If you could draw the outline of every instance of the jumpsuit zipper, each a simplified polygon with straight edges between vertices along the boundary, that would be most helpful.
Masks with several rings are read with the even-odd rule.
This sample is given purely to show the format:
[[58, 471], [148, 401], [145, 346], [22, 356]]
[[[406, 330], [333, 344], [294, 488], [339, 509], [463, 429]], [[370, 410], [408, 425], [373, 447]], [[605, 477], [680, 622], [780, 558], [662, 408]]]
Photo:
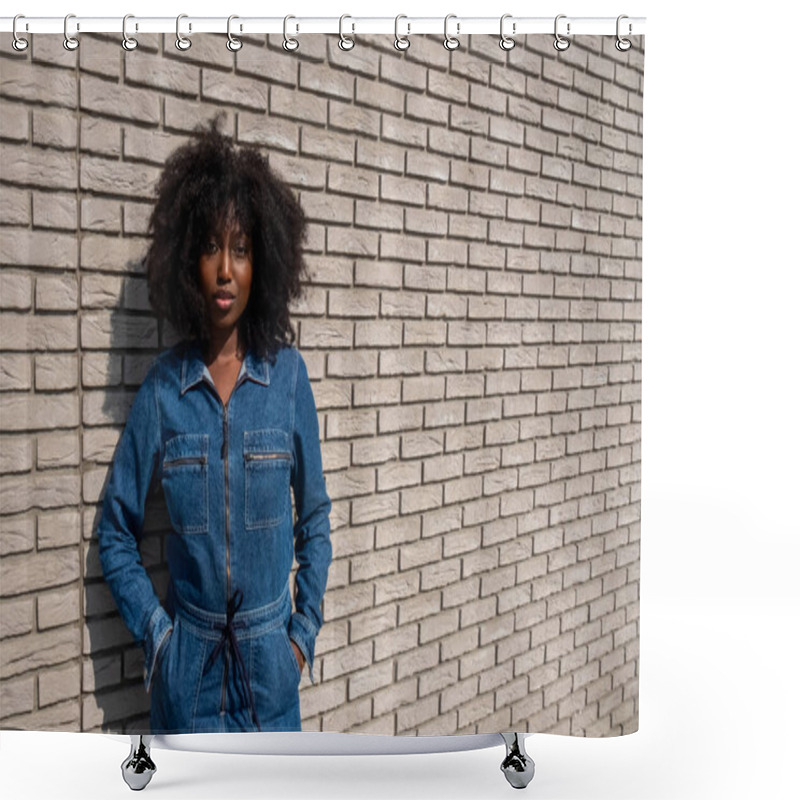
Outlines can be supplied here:
[[203, 465], [207, 463], [207, 460], [205, 456], [199, 456], [195, 457], [182, 457], [164, 461], [163, 468], [180, 465]]
[[289, 459], [291, 455], [287, 452], [275, 452], [271, 453], [245, 453], [244, 457], [246, 461], [270, 459]]
[[[225, 489], [225, 509], [226, 515], [225, 526], [226, 556], [226, 607], [230, 600], [231, 593], [230, 588], [231, 581], [230, 564], [230, 532], [229, 509], [229, 485], [228, 462], [228, 406], [223, 403], [223, 434], [222, 457], [224, 461]], [[226, 642], [220, 711], [221, 715], [225, 715], [226, 697], [226, 691], [228, 679], [229, 661], [229, 648]]]

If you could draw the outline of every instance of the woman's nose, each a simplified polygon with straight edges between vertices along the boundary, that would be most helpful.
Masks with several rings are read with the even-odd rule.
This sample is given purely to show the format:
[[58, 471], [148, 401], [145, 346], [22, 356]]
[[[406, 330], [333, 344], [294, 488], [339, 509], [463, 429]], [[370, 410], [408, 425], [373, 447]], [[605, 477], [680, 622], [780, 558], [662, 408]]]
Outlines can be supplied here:
[[221, 249], [218, 265], [218, 280], [228, 280], [231, 276], [231, 261], [230, 254], [227, 248], [222, 250]]

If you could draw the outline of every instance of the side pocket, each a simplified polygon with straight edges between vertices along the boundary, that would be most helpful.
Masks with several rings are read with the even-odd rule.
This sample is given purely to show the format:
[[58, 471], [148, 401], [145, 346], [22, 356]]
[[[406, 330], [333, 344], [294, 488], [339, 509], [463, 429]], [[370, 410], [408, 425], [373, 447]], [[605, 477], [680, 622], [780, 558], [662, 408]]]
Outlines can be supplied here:
[[161, 474], [166, 503], [173, 528], [180, 534], [193, 534], [208, 533], [208, 446], [209, 438], [207, 434], [181, 434], [168, 440], [165, 445], [165, 454]]
[[282, 523], [288, 516], [290, 509], [290, 483], [291, 455], [288, 433], [279, 429], [264, 429], [244, 432], [243, 451], [245, 478], [245, 528], [249, 530], [274, 528]]
[[163, 641], [156, 656], [156, 671], [160, 679], [165, 683], [166, 667], [171, 649], [175, 636], [176, 630], [178, 623], [177, 617], [174, 618], [172, 627], [169, 631]]
[[299, 685], [301, 678], [300, 668], [296, 657], [288, 634], [288, 630], [284, 627], [282, 629], [282, 638], [285, 642], [288, 653], [294, 669], [294, 673], [296, 677], [296, 681]]

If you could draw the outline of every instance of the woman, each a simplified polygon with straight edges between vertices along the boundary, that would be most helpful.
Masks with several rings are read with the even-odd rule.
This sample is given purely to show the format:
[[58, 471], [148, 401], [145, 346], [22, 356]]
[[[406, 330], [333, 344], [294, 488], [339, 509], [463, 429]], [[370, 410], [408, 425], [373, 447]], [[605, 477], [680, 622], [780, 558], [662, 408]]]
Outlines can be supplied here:
[[[254, 148], [236, 149], [214, 126], [170, 155], [160, 179], [150, 225], [152, 241], [145, 259], [151, 305], [158, 316], [169, 321], [185, 340], [157, 356], [137, 393], [114, 457], [97, 530], [104, 574], [127, 627], [145, 649], [145, 686], [151, 693], [151, 732], [300, 730], [299, 681], [306, 662], [313, 683], [314, 643], [322, 622], [321, 605], [331, 558], [329, 515], [331, 506], [322, 469], [317, 414], [306, 366], [295, 346], [288, 306], [301, 293], [300, 276], [305, 268], [301, 249], [306, 223], [300, 204]], [[154, 478], [162, 483], [172, 528], [166, 544], [170, 578], [165, 607], [161, 605], [137, 552], [148, 486]], [[293, 599], [288, 584], [294, 556], [298, 562]], [[290, 487], [295, 499], [296, 521], [292, 521]]]

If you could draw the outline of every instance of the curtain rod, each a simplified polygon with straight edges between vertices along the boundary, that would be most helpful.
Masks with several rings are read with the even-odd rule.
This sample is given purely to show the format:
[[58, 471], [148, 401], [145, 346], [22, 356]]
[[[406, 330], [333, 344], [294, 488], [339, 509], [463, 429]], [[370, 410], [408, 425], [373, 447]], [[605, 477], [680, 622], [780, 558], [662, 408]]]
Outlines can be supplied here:
[[[367, 17], [344, 15], [344, 17], [260, 17], [244, 16], [231, 18], [230, 34], [286, 34], [297, 35], [314, 33], [331, 34], [394, 34], [398, 32], [404, 36], [419, 34], [445, 34], [445, 17]], [[554, 17], [518, 17], [503, 15], [502, 27], [505, 36], [544, 33], [553, 34], [557, 23], [559, 35], [618, 35], [627, 36], [645, 34], [645, 17], [571, 17], [565, 14]], [[123, 17], [86, 17], [72, 14], [67, 17], [27, 17], [19, 15], [16, 27], [17, 34], [34, 33], [65, 33], [65, 27], [70, 36], [86, 33], [122, 33]], [[447, 33], [451, 36], [478, 34], [500, 34], [502, 17], [462, 17], [448, 14]], [[229, 17], [207, 17], [180, 15], [180, 32], [184, 37], [196, 33], [229, 33]], [[178, 19], [173, 17], [137, 17], [129, 15], [125, 27], [128, 36], [138, 33], [175, 33]], [[11, 33], [14, 29], [14, 17], [0, 17], [0, 31]]]

